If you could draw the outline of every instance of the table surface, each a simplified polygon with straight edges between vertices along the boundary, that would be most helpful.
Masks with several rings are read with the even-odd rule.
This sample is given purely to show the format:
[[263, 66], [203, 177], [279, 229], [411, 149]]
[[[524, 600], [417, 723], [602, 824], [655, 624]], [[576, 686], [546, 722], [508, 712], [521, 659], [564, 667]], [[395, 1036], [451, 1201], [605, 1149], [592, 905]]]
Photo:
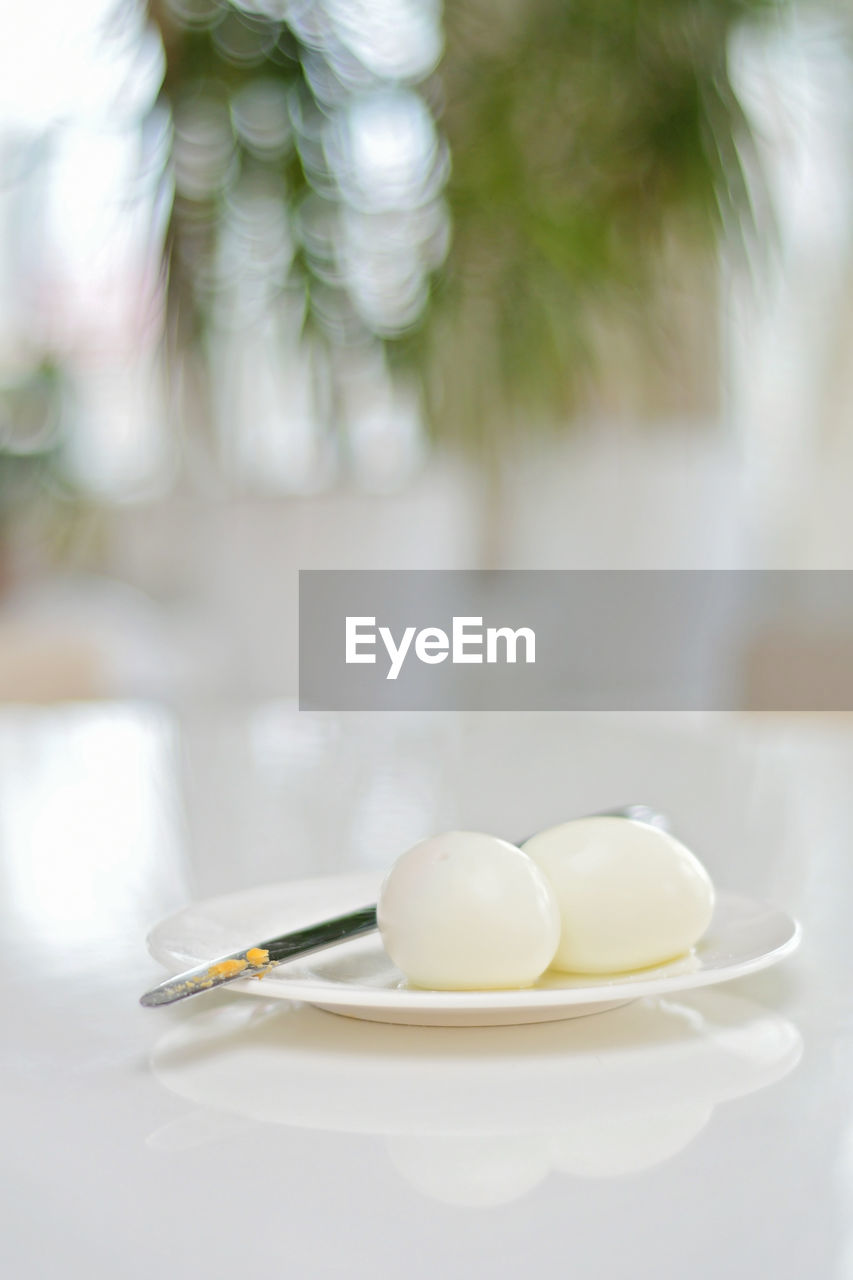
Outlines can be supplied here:
[[[0, 929], [2, 969], [0, 1261], [9, 1275], [222, 1277], [277, 1272], [305, 1277], [516, 1277], [531, 1270], [607, 1280], [641, 1276], [847, 1280], [853, 1273], [853, 1035], [849, 926], [853, 897], [853, 720], [619, 715], [307, 716], [284, 703], [173, 709], [134, 703], [0, 709]], [[136, 996], [163, 975], [144, 949], [147, 928], [192, 899], [271, 881], [385, 867], [399, 851], [427, 832], [461, 826], [514, 837], [563, 818], [633, 800], [663, 808], [721, 886], [772, 899], [802, 919], [801, 952], [776, 969], [722, 987], [547, 1026], [463, 1030], [380, 1026], [260, 998], [215, 993], [167, 1010], [142, 1010]]]

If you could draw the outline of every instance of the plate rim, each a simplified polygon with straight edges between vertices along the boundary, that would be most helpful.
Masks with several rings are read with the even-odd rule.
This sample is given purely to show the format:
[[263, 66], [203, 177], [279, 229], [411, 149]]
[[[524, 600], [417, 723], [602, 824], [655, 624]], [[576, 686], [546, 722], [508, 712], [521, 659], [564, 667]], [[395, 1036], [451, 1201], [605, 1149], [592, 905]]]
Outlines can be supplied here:
[[[644, 980], [632, 974], [626, 981], [576, 987], [529, 988], [463, 991], [438, 991], [409, 988], [387, 988], [328, 981], [295, 973], [264, 983], [248, 977], [228, 984], [231, 991], [258, 997], [290, 1000], [315, 1005], [334, 1005], [352, 1008], [383, 1008], [387, 1010], [460, 1013], [523, 1009], [550, 1009], [614, 1001], [624, 1001], [719, 984], [755, 973], [775, 965], [798, 949], [802, 938], [802, 925], [793, 915], [767, 900], [733, 892], [717, 891], [715, 911], [721, 906], [746, 905], [774, 913], [788, 929], [788, 936], [778, 945], [750, 958], [711, 969], [658, 975]], [[368, 895], [376, 889], [380, 877], [365, 871], [332, 876], [309, 877], [288, 881], [279, 881], [213, 896], [190, 903], [154, 924], [145, 941], [152, 956], [162, 964], [168, 951], [157, 940], [188, 913], [243, 897], [252, 897], [285, 887], [307, 891], [365, 885]], [[201, 962], [197, 958], [188, 957], [193, 964]]]

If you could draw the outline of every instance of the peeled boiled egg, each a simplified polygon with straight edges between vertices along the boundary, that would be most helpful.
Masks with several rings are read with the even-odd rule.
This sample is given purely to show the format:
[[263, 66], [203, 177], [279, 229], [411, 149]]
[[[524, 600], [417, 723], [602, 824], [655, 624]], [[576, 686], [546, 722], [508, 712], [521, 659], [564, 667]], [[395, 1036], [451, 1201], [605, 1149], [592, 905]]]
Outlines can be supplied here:
[[377, 915], [383, 942], [391, 959], [415, 986], [445, 990], [524, 987], [533, 983], [551, 964], [560, 936], [560, 919], [555, 895], [536, 863], [516, 846], [484, 833], [456, 831], [425, 839], [403, 854], [392, 867], [380, 891]]
[[596, 817], [568, 822], [544, 831], [525, 842], [523, 849], [538, 864], [555, 893], [561, 920], [561, 936], [551, 968], [570, 972], [600, 974], [643, 968], [668, 961], [688, 951], [706, 931], [712, 915], [715, 894], [709, 876], [697, 858], [671, 834], [641, 822], [612, 817]]

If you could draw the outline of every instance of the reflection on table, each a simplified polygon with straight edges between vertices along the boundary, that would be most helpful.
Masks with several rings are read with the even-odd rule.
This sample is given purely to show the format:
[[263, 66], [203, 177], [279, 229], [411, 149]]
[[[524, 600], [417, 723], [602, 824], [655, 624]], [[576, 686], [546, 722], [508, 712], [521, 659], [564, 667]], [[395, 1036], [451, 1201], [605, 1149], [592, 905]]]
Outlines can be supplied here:
[[644, 1171], [675, 1157], [703, 1130], [718, 1104], [770, 1086], [796, 1068], [803, 1047], [797, 1027], [783, 1016], [724, 989], [693, 992], [674, 999], [642, 1000], [602, 1015], [523, 1027], [455, 1029], [391, 1026], [338, 1017], [304, 1006], [243, 999], [205, 1009], [170, 1029], [155, 1046], [150, 1063], [163, 1087], [202, 1108], [150, 1135], [149, 1144], [174, 1149], [219, 1139], [240, 1124], [262, 1123], [381, 1137], [398, 1174], [429, 1198], [465, 1206], [486, 1206], [516, 1200], [552, 1173], [584, 1178], [612, 1178]]

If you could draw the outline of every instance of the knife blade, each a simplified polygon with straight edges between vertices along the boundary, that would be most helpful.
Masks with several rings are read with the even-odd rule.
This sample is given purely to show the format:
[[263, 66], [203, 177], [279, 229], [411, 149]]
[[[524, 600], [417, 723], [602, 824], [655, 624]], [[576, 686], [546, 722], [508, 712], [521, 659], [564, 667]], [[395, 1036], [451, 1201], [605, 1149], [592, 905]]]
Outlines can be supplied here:
[[[376, 903], [357, 910], [293, 931], [229, 954], [181, 973], [163, 982], [140, 997], [140, 1004], [147, 1008], [168, 1005], [237, 980], [251, 977], [261, 978], [272, 969], [299, 956], [310, 954], [377, 929]], [[591, 815], [625, 818], [668, 829], [666, 817], [646, 805], [635, 804]]]
[[306, 955], [334, 945], [346, 939], [354, 938], [377, 928], [376, 906], [373, 905], [276, 937], [193, 968], [165, 981], [143, 995], [139, 1002], [146, 1007], [154, 1007], [175, 1002], [239, 979], [251, 977], [261, 978], [274, 967], [297, 956]]

